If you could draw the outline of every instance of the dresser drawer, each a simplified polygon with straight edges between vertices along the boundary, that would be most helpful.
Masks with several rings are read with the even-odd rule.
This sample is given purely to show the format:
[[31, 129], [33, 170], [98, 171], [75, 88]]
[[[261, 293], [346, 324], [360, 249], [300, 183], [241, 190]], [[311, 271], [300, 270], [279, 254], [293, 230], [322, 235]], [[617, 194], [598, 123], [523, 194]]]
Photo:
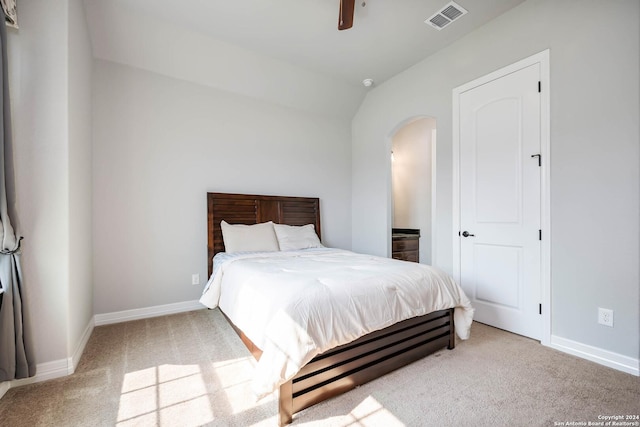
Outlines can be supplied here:
[[416, 237], [415, 239], [393, 239], [392, 244], [392, 252], [401, 251], [417, 251], [419, 248], [419, 241]]
[[394, 259], [413, 262], [419, 262], [419, 252], [417, 251], [394, 251], [392, 254], [392, 258]]
[[419, 262], [419, 235], [411, 236], [406, 236], [406, 234], [401, 236], [394, 236], [392, 239], [392, 258], [406, 261]]

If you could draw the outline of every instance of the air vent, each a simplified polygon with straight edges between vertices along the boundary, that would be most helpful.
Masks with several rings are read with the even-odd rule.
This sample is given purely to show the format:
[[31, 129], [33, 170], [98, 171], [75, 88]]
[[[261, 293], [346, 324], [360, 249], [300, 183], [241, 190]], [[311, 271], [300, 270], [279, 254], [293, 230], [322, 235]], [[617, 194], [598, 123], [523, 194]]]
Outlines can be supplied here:
[[468, 12], [455, 2], [451, 2], [447, 4], [439, 11], [426, 20], [424, 22], [439, 30], [440, 30]]

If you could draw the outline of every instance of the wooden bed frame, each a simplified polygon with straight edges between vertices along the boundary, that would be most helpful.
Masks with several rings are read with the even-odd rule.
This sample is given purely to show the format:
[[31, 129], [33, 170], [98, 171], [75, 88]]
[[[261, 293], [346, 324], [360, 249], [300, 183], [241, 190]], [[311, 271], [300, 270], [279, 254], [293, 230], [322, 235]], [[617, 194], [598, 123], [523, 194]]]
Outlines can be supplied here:
[[[327, 351], [317, 356], [301, 369], [293, 379], [279, 387], [279, 424], [284, 425], [292, 422], [293, 414], [322, 401], [345, 392], [443, 348], [454, 349], [455, 339], [453, 309], [448, 309], [409, 319], [364, 336], [352, 342]], [[267, 221], [291, 225], [314, 224], [319, 237], [321, 236], [319, 198], [268, 196], [216, 193], [207, 193], [208, 217], [208, 270], [211, 275], [213, 263], [212, 259], [215, 254], [224, 250], [220, 222], [224, 220], [231, 224], [254, 224]], [[259, 359], [262, 353], [227, 317], [229, 322], [255, 358]]]

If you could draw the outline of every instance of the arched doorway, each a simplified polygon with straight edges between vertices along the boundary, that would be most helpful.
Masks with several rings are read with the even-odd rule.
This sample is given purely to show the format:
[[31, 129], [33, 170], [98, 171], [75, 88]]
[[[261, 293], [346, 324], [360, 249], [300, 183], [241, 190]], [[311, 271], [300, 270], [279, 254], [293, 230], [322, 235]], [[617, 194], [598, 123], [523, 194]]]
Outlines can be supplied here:
[[[391, 136], [391, 204], [392, 244], [392, 256], [401, 259], [413, 260], [425, 264], [433, 264], [434, 256], [433, 250], [434, 244], [433, 234], [435, 217], [435, 159], [436, 137], [436, 120], [431, 117], [417, 117], [402, 123]], [[410, 250], [403, 254], [398, 252], [398, 248], [405, 247], [397, 244], [399, 239], [409, 237], [414, 233], [419, 233], [419, 255]], [[395, 235], [396, 246], [393, 244]]]

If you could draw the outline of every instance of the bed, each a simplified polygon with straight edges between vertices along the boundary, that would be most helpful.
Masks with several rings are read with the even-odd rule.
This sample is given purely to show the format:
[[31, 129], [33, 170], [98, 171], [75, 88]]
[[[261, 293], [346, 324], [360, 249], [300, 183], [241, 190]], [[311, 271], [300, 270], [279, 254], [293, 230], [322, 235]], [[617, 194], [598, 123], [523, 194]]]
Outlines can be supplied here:
[[[465, 312], [450, 307], [411, 317], [381, 328], [369, 331], [364, 335], [346, 341], [343, 336], [338, 346], [327, 348], [285, 374], [280, 373], [284, 380], [279, 386], [279, 424], [284, 425], [291, 423], [295, 413], [315, 404], [342, 393], [443, 348], [454, 349], [456, 321], [470, 325], [472, 310], [461, 290]], [[214, 275], [213, 257], [225, 251], [222, 229], [224, 224], [260, 224], [268, 222], [293, 226], [307, 226], [312, 223], [319, 239], [321, 235], [319, 198], [270, 196], [218, 193], [207, 193], [208, 215], [208, 271], [211, 278], [200, 302], [210, 307], [217, 306], [219, 295], [214, 298], [215, 302], [203, 302]], [[271, 268], [281, 262], [288, 262], [288, 256], [310, 263], [351, 263], [356, 254], [345, 251], [325, 249], [317, 249], [317, 253], [309, 251], [303, 253], [239, 254], [231, 262], [261, 264], [260, 268]], [[226, 305], [226, 313], [221, 303], [219, 308], [256, 360], [271, 363], [272, 351], [259, 340], [252, 340], [254, 326], [244, 321], [243, 327], [239, 327], [234, 307], [241, 307], [241, 292], [233, 296], [235, 303]], [[408, 262], [388, 260], [396, 265], [410, 267]], [[268, 270], [264, 274], [264, 281], [272, 272]], [[219, 269], [220, 259], [219, 255], [215, 264]], [[231, 277], [232, 270], [229, 266], [227, 274]], [[216, 273], [216, 281], [223, 274]], [[254, 277], [256, 273], [250, 272], [248, 277]]]

